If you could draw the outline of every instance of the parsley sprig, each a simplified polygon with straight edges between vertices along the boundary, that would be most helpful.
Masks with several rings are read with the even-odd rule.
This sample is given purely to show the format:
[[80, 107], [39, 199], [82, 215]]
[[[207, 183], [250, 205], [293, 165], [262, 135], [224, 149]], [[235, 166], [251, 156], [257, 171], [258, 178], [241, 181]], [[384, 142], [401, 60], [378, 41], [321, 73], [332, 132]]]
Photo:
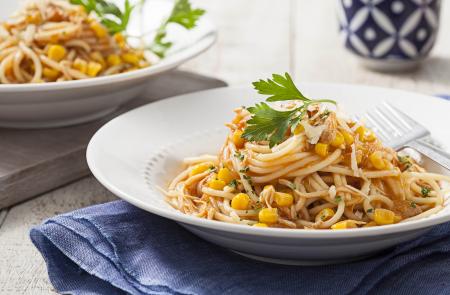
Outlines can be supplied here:
[[174, 7], [170, 15], [160, 26], [155, 37], [152, 45], [151, 50], [160, 57], [164, 57], [166, 53], [170, 48], [173, 44], [171, 42], [163, 40], [167, 37], [167, 28], [170, 23], [172, 23], [180, 25], [186, 29], [191, 29], [195, 27], [199, 19], [205, 12], [205, 10], [199, 8], [193, 9], [189, 1], [187, 0], [176, 0]]
[[[192, 8], [191, 3], [187, 0], [175, 0], [173, 8], [169, 17], [160, 24], [153, 41], [149, 49], [161, 58], [165, 56], [166, 52], [172, 47], [173, 43], [165, 40], [167, 36], [167, 26], [172, 23], [180, 25], [186, 29], [189, 30], [195, 27], [199, 19], [205, 12], [205, 10], [197, 8], [196, 9]], [[70, 3], [83, 6], [88, 13], [94, 12], [97, 16], [102, 24], [106, 27], [111, 34], [119, 33], [125, 31], [129, 23], [132, 12], [136, 6], [130, 4], [129, 0], [125, 0], [125, 2], [123, 10], [113, 3], [103, 0], [70, 0]], [[143, 6], [146, 0], [141, 0], [139, 5]]]
[[298, 100], [302, 102], [300, 106], [291, 110], [285, 111], [279, 111], [274, 109], [264, 102], [258, 103], [253, 107], [246, 108], [253, 115], [247, 122], [247, 126], [242, 136], [249, 141], [269, 141], [269, 146], [272, 147], [282, 142], [289, 128], [295, 129], [306, 113], [310, 105], [320, 103], [331, 103], [336, 104], [335, 100], [321, 99], [318, 100], [310, 99], [303, 95], [294, 83], [290, 75], [286, 72], [285, 75], [273, 74], [271, 79], [257, 81], [253, 83], [254, 88], [261, 94], [270, 96], [265, 100], [271, 102], [291, 100]]
[[108, 2], [104, 0], [70, 0], [70, 4], [80, 5], [84, 7], [88, 13], [94, 12], [99, 17], [100, 21], [108, 30], [112, 34], [121, 32], [126, 30], [128, 25], [131, 14], [135, 6], [130, 4], [129, 0], [125, 0], [123, 12], [119, 7], [113, 3]]

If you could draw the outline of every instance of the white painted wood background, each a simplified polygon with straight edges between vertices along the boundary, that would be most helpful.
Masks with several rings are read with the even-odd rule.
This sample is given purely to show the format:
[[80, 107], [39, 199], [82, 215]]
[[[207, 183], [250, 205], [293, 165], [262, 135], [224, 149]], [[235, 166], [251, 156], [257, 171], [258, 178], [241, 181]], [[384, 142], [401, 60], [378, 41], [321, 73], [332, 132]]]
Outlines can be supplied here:
[[[438, 41], [430, 57], [419, 70], [411, 73], [392, 75], [370, 72], [359, 66], [342, 48], [339, 41], [333, 0], [195, 0], [196, 5], [205, 8], [218, 26], [220, 34], [217, 44], [206, 53], [187, 64], [182, 68], [224, 79], [232, 85], [249, 83], [256, 78], [265, 77], [275, 72], [290, 71], [298, 81], [316, 81], [363, 84], [399, 88], [431, 94], [450, 92], [450, 1], [443, 1], [441, 29]], [[49, 283], [44, 262], [42, 258], [31, 244], [28, 234], [30, 228], [51, 216], [94, 204], [113, 200], [114, 196], [108, 192], [90, 176], [81, 180], [9, 209], [0, 211], [0, 294], [53, 294], [54, 291]]]

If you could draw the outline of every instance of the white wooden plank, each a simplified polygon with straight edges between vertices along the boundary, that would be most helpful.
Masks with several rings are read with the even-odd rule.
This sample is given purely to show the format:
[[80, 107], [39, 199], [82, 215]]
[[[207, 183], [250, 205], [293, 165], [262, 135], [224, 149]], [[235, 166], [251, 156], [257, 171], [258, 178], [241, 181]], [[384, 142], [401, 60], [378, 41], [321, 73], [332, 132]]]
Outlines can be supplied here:
[[319, 81], [363, 84], [405, 89], [433, 94], [438, 93], [450, 93], [450, 4], [447, 0], [442, 2], [441, 30], [436, 45], [431, 55], [418, 70], [412, 72], [396, 74], [386, 74], [369, 71], [358, 64], [354, 58], [345, 51], [339, 38], [335, 8], [336, 1], [313, 1], [304, 0], [297, 1], [295, 22], [296, 36], [295, 48], [296, 54], [296, 63], [295, 70], [297, 77], [300, 81]]
[[231, 84], [247, 84], [257, 78], [264, 77], [276, 72], [289, 71], [290, 57], [289, 51], [290, 45], [289, 13], [291, 1], [285, 0], [280, 1], [264, 0], [248, 0], [244, 1], [238, 0], [194, 0], [195, 5], [206, 9], [210, 18], [217, 24], [219, 32], [218, 42], [206, 53], [186, 64], [181, 68], [198, 71], [203, 74], [215, 76], [224, 79]]
[[49, 282], [44, 261], [32, 244], [29, 235], [30, 228], [41, 223], [44, 220], [50, 217], [94, 204], [106, 202], [116, 198], [104, 188], [91, 176], [80, 181], [61, 188], [30, 201], [11, 208], [0, 229], [0, 294], [55, 294]]

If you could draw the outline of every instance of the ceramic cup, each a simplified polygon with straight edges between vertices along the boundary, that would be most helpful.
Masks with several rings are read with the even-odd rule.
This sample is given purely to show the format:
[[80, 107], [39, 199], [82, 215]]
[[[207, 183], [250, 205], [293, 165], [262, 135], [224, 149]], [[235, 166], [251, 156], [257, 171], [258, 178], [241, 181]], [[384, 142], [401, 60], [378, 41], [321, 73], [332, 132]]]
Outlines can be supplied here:
[[370, 69], [382, 71], [399, 71], [414, 68], [429, 54], [435, 42], [438, 31], [441, 0], [338, 0], [337, 7], [340, 33], [345, 46], [349, 51], [359, 58], [362, 64]]

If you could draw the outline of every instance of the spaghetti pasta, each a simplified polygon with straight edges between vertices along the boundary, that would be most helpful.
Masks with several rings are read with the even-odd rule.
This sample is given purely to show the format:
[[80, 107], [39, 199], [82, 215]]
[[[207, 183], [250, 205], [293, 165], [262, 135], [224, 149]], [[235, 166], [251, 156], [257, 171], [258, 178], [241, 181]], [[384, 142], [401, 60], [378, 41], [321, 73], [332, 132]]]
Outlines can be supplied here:
[[382, 226], [430, 216], [443, 208], [444, 204], [443, 182], [450, 182], [450, 177], [427, 172], [408, 156], [402, 156], [382, 144], [371, 130], [354, 121], [341, 118], [333, 111], [323, 109], [319, 102], [308, 106], [299, 126], [323, 126], [317, 140], [317, 134], [307, 134], [306, 128], [290, 127], [279, 144], [271, 147], [267, 140], [249, 141], [243, 135], [253, 115], [244, 107], [237, 109], [233, 122], [225, 125], [231, 129], [218, 156], [208, 155], [185, 159], [186, 168], [176, 177], [165, 192], [167, 203], [185, 214], [232, 223], [256, 226], [307, 229], [344, 229], [373, 226]]
[[144, 56], [143, 50], [130, 48], [121, 32], [111, 35], [108, 31], [92, 14], [88, 14], [82, 6], [72, 4], [64, 0], [29, 0], [20, 11], [16, 13], [12, 19], [0, 24], [0, 82], [4, 84], [17, 83], [38, 83], [84, 79], [126, 72], [150, 66], [149, 62]]

